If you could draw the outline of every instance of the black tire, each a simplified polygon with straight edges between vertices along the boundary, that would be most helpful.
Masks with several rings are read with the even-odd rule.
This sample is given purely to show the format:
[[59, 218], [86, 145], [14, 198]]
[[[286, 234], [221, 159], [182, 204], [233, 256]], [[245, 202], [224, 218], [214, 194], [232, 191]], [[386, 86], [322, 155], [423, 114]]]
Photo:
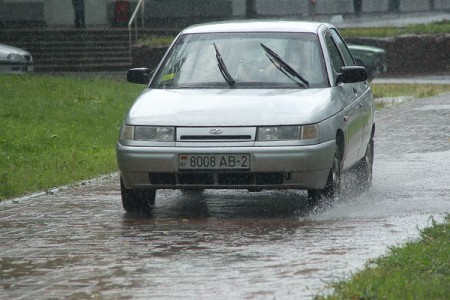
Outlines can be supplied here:
[[332, 167], [329, 174], [325, 187], [321, 190], [321, 194], [328, 199], [339, 200], [340, 196], [341, 188], [341, 158], [339, 148], [337, 145], [336, 149]]
[[373, 170], [374, 152], [374, 142], [372, 138], [367, 146], [365, 156], [360, 160], [356, 166], [355, 171], [357, 179], [357, 188], [362, 192], [369, 190], [372, 185]]
[[336, 144], [336, 149], [335, 153], [332, 167], [330, 170], [325, 187], [321, 189], [308, 190], [308, 204], [314, 206], [320, 203], [324, 198], [336, 201], [340, 199], [341, 185], [341, 159], [339, 147]]
[[126, 189], [123, 183], [122, 177], [121, 179], [120, 177], [121, 195], [123, 208], [124, 208], [126, 212], [133, 213], [138, 213], [149, 214], [153, 209], [155, 203], [156, 193], [156, 189], [138, 190]]
[[308, 190], [308, 205], [313, 207], [318, 205], [322, 199], [322, 194], [321, 196], [320, 190], [316, 189], [312, 190]]

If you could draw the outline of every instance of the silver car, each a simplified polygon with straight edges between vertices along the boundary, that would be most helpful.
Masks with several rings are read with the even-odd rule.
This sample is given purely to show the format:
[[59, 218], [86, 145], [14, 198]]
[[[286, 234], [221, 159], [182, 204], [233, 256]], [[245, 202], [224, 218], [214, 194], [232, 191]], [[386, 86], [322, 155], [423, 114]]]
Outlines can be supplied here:
[[15, 47], [3, 44], [0, 43], [0, 73], [17, 74], [31, 72], [34, 70], [32, 57], [30, 53], [22, 49]]
[[123, 207], [128, 212], [137, 211], [148, 213], [154, 206], [157, 189], [173, 189], [201, 191], [205, 189], [247, 189], [251, 191], [266, 189], [303, 189], [308, 191], [309, 203], [315, 204], [322, 199], [339, 197], [343, 170], [356, 170], [359, 189], [364, 190], [370, 187], [372, 178], [374, 123], [374, 103], [365, 68], [357, 65], [343, 40], [334, 26], [329, 24], [282, 21], [253, 21], [206, 24], [189, 27], [179, 34], [154, 72], [144, 68], [130, 69], [127, 75], [128, 81], [148, 85], [134, 103], [123, 121], [116, 150], [118, 163]]

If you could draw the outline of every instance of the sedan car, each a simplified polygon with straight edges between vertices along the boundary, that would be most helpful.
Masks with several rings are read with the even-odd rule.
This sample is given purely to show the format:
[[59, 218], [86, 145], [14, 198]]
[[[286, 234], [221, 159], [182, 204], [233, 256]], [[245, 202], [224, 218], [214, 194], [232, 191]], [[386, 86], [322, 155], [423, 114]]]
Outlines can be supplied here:
[[370, 46], [349, 44], [348, 47], [354, 58], [357, 64], [365, 67], [368, 73], [369, 81], [373, 80], [378, 74], [385, 73], [387, 72], [386, 57], [386, 51], [381, 48]]
[[150, 212], [154, 205], [157, 189], [173, 189], [201, 191], [205, 189], [245, 189], [251, 191], [267, 189], [307, 189], [309, 202], [314, 205], [323, 199], [338, 199], [341, 191], [341, 174], [346, 170], [356, 170], [359, 189], [364, 190], [371, 185], [374, 141], [374, 103], [365, 68], [357, 65], [344, 41], [335, 27], [329, 24], [286, 21], [247, 21], [204, 24], [187, 28], [179, 34], [154, 72], [146, 68], [130, 69], [127, 75], [128, 81], [148, 85], [128, 111], [121, 128], [116, 149], [123, 207], [128, 212]]
[[24, 73], [33, 71], [33, 61], [32, 57], [30, 53], [22, 49], [0, 43], [0, 73]]

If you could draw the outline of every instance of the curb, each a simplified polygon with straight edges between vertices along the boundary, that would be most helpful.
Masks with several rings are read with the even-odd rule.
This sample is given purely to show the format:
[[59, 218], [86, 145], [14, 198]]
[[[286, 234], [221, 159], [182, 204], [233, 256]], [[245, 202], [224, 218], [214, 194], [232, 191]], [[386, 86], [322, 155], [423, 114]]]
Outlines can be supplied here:
[[53, 195], [65, 190], [67, 190], [73, 187], [77, 187], [87, 185], [92, 183], [114, 178], [118, 176], [119, 172], [115, 172], [107, 174], [98, 177], [80, 181], [75, 183], [70, 184], [57, 187], [50, 188], [46, 190], [33, 193], [18, 197], [14, 198], [6, 199], [0, 201], [0, 206], [9, 203], [18, 203], [23, 202], [28, 200], [46, 195]]

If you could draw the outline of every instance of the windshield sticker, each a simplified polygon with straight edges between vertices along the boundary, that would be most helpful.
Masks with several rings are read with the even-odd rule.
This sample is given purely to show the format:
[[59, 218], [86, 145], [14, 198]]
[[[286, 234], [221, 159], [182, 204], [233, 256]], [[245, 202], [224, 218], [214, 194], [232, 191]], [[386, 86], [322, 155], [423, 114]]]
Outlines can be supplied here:
[[161, 77], [163, 78], [160, 80], [164, 82], [165, 81], [173, 80], [176, 74], [177, 73], [169, 73], [171, 74], [167, 74]]

